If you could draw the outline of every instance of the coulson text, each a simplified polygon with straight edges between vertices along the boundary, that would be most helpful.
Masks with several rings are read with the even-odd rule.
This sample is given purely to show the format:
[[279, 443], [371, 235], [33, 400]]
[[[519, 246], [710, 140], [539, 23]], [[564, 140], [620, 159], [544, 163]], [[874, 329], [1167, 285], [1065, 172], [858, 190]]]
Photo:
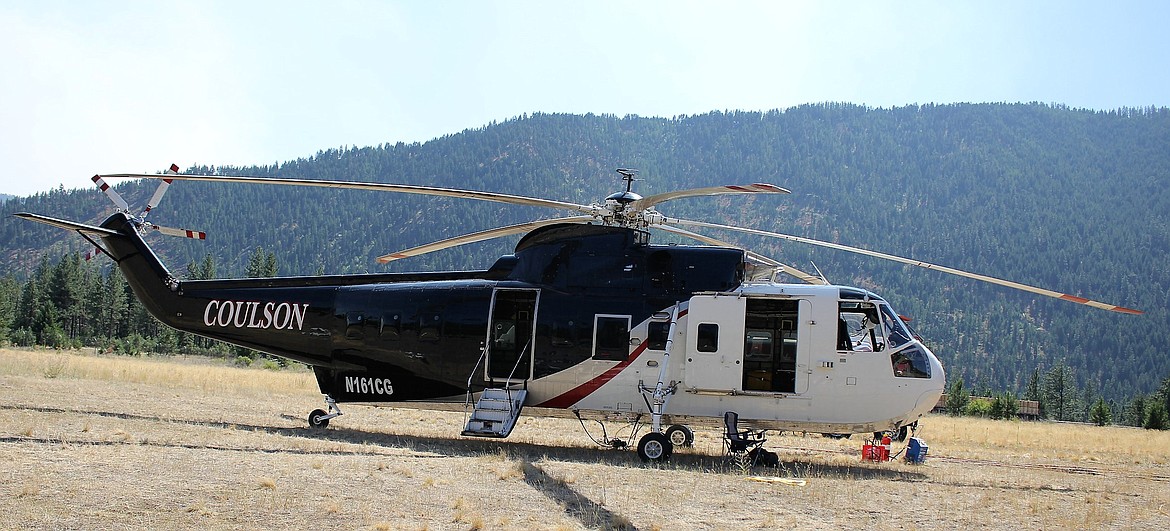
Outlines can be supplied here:
[[203, 319], [205, 325], [210, 327], [302, 330], [304, 324], [304, 320], [309, 304], [305, 303], [215, 300], [211, 300], [205, 307]]

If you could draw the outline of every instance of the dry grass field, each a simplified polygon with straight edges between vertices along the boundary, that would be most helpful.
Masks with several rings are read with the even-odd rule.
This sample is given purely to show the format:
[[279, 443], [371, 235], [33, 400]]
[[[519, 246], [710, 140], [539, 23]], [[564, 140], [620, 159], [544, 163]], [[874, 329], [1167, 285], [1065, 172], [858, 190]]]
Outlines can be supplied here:
[[[744, 471], [722, 459], [719, 433], [699, 431], [694, 448], [677, 451], [670, 463], [644, 466], [633, 452], [597, 449], [573, 419], [523, 418], [511, 437], [502, 441], [460, 438], [462, 413], [351, 406], [326, 431], [310, 431], [303, 420], [308, 411], [323, 405], [310, 372], [233, 368], [208, 359], [106, 357], [76, 353], [0, 350], [0, 529], [177, 529], [597, 529], [859, 529], [1170, 529], [1170, 433], [1123, 428], [929, 417], [919, 433], [931, 447], [926, 465], [860, 463], [860, 437], [840, 441], [809, 435], [773, 435], [766, 446], [780, 455], [781, 467]], [[753, 481], [752, 474], [806, 479], [804, 486]]]

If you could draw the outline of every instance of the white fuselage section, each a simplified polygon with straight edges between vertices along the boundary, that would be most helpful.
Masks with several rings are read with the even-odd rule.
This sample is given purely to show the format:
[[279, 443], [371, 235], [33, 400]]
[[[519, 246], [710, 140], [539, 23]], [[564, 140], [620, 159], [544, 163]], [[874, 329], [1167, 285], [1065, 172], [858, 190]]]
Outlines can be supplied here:
[[730, 293], [698, 294], [681, 304], [668, 354], [664, 336], [671, 319], [668, 311], [631, 327], [629, 356], [622, 360], [589, 360], [563, 372], [530, 382], [529, 405], [618, 413], [647, 413], [647, 404], [641, 389], [654, 388], [660, 377], [666, 386], [675, 386], [663, 413], [671, 418], [702, 417], [720, 418], [729, 410], [755, 426], [796, 431], [856, 433], [893, 429], [910, 424], [932, 409], [944, 390], [945, 373], [936, 357], [910, 332], [882, 298], [862, 290], [837, 286], [780, 284], [753, 281]]

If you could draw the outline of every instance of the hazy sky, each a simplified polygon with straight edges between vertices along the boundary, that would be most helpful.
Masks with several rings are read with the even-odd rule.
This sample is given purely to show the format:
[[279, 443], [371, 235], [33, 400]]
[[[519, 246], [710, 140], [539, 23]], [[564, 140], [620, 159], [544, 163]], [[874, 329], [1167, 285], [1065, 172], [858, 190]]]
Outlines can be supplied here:
[[87, 186], [94, 173], [157, 171], [171, 164], [265, 164], [311, 156], [324, 148], [426, 140], [532, 112], [608, 113], [666, 117], [730, 109], [765, 110], [833, 100], [884, 107], [933, 102], [1043, 102], [1095, 109], [1170, 105], [1170, 1], [976, 1], [694, 2], [286, 1], [0, 1], [0, 193], [25, 195], [62, 185], [68, 188]]

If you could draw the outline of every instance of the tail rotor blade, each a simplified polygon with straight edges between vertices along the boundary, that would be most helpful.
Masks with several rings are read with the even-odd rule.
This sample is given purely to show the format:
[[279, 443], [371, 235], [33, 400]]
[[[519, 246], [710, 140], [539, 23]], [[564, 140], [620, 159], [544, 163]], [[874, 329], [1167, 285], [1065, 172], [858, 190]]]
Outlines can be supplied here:
[[163, 227], [151, 224], [148, 224], [144, 227], [166, 235], [193, 239], [204, 240], [208, 237], [205, 232], [186, 229], [179, 229], [167, 227]]
[[99, 189], [107, 195], [121, 211], [129, 212], [129, 204], [103, 179], [101, 175], [94, 175], [91, 180], [99, 187]]
[[[145, 209], [140, 216], [144, 218], [151, 210], [158, 206], [162, 198], [173, 181], [172, 179], [163, 178], [156, 190], [148, 202]], [[163, 173], [170, 174], [177, 174], [179, 167], [173, 163], [168, 170]]]

